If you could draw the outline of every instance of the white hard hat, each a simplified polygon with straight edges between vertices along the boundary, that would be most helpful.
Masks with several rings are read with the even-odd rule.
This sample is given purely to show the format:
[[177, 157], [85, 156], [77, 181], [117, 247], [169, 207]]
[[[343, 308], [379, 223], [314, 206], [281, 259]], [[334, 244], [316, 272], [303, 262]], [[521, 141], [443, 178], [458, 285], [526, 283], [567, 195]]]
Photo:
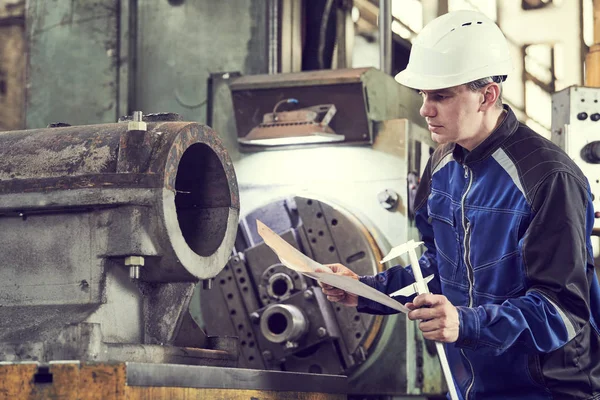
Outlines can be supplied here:
[[406, 69], [401, 72], [396, 76], [396, 80], [407, 87], [422, 90], [436, 90], [461, 85], [479, 79], [492, 76], [507, 76], [512, 70], [512, 64], [508, 44], [502, 32], [494, 22], [481, 13], [468, 10], [462, 10], [445, 14], [435, 19], [425, 26], [413, 42], [408, 65]]

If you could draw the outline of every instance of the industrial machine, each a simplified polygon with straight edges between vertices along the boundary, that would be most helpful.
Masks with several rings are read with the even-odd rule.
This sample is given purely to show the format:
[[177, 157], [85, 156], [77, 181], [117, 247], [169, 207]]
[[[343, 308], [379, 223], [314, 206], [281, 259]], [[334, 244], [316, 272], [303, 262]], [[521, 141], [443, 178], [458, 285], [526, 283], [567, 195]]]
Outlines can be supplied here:
[[0, 325], [0, 399], [93, 398], [182, 398], [187, 395], [208, 398], [248, 398], [284, 399], [303, 391], [308, 398], [344, 399], [344, 378], [238, 369], [238, 338], [208, 337], [190, 315], [188, 306], [198, 280], [207, 283], [225, 267], [234, 243], [239, 214], [238, 187], [231, 160], [216, 132], [204, 125], [181, 121], [173, 114], [144, 116], [138, 111], [133, 117], [114, 124], [79, 126], [57, 125], [42, 129], [0, 133]]
[[552, 94], [552, 117], [551, 140], [562, 148], [577, 164], [588, 179], [594, 199], [593, 204], [596, 211], [592, 239], [596, 269], [600, 267], [600, 214], [597, 210], [600, 210], [600, 142], [598, 132], [600, 125], [600, 89], [594, 87], [572, 86]]
[[[200, 313], [203, 326], [210, 335], [240, 337], [240, 365], [250, 368], [348, 376], [348, 393], [362, 399], [371, 396], [420, 396], [442, 394], [445, 390], [434, 344], [424, 340], [417, 327], [402, 314], [383, 317], [357, 313], [355, 309], [329, 303], [315, 282], [286, 268], [262, 241], [256, 230], [256, 219], [260, 220], [305, 254], [321, 263], [342, 263], [361, 275], [374, 274], [392, 265], [381, 265], [380, 260], [393, 246], [419, 237], [412, 218], [412, 202], [420, 176], [432, 150], [433, 144], [418, 112], [421, 100], [417, 93], [398, 84], [389, 76], [374, 68], [241, 77], [235, 74], [213, 75], [214, 100], [212, 125], [229, 138], [240, 191], [241, 217], [233, 255], [222, 272], [217, 275], [212, 290], [200, 292]], [[232, 121], [227, 115], [235, 115], [235, 126]]]
[[[588, 179], [594, 196], [594, 210], [600, 210], [600, 142], [598, 133], [600, 128], [600, 89], [589, 87], [572, 86], [552, 94], [552, 129], [551, 134], [552, 141], [560, 146], [575, 162], [581, 169]], [[595, 219], [594, 230], [600, 232], [600, 218]]]

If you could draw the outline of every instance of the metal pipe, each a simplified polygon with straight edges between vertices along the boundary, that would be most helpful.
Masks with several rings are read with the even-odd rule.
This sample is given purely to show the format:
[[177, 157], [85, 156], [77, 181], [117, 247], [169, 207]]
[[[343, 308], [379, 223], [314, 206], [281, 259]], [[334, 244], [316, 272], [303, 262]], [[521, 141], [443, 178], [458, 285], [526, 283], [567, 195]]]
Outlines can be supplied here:
[[387, 74], [391, 75], [392, 71], [392, 35], [391, 24], [392, 20], [391, 9], [391, 0], [380, 0], [379, 5], [379, 30], [380, 52], [380, 69]]
[[280, 65], [279, 58], [280, 54], [279, 31], [279, 0], [270, 0], [267, 2], [268, 24], [268, 74], [275, 74], [279, 73]]
[[600, 87], [600, 0], [593, 0], [593, 14], [594, 44], [590, 48], [586, 56], [585, 63], [586, 74], [585, 81], [585, 86], [592, 87]]
[[268, 307], [264, 312], [260, 320], [260, 328], [261, 332], [266, 339], [273, 343], [293, 342], [301, 338], [308, 331], [308, 321], [301, 310], [297, 306], [286, 304], [276, 304]]

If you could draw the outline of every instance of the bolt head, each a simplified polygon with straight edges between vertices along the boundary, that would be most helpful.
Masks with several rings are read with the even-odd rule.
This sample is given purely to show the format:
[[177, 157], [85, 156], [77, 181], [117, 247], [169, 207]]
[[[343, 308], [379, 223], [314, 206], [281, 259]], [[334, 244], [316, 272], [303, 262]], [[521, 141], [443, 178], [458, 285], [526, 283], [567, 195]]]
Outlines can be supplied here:
[[303, 295], [306, 300], [310, 300], [314, 298], [314, 293], [310, 290], [305, 290]]
[[144, 266], [144, 257], [142, 256], [129, 256], [127, 257], [126, 257], [124, 262], [125, 266]]
[[317, 330], [317, 336], [321, 338], [327, 335], [327, 331], [326, 328], [322, 327], [319, 327]]
[[284, 346], [285, 346], [286, 349], [294, 349], [298, 347], [298, 343], [290, 341], [287, 341]]

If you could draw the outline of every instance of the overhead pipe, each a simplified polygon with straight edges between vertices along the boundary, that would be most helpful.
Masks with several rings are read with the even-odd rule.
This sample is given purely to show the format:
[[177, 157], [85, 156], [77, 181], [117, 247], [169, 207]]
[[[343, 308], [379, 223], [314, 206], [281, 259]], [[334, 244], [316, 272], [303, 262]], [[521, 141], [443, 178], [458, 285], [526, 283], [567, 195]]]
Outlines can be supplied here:
[[391, 7], [391, 0], [380, 0], [379, 5], [379, 27], [380, 49], [380, 69], [390, 76], [392, 72], [392, 35], [391, 24], [392, 20]]

